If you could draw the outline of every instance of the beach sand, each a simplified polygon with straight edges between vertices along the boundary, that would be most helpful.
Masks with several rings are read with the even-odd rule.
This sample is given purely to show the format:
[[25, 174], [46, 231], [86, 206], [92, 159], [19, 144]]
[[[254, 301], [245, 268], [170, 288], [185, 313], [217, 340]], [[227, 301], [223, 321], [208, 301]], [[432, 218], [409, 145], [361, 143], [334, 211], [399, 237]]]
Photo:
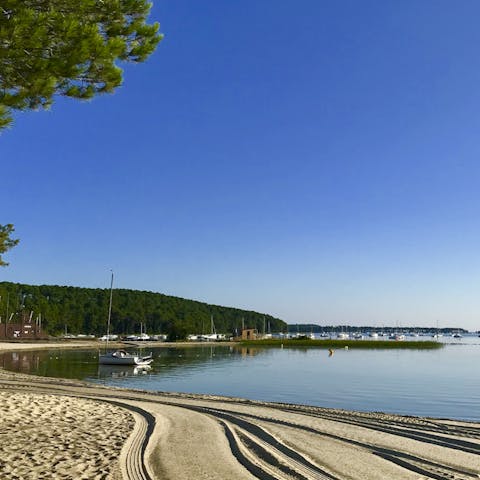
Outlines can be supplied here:
[[0, 451], [0, 464], [1, 478], [49, 479], [56, 478], [101, 479], [111, 472], [111, 478], [121, 478], [119, 460], [120, 453], [133, 428], [134, 422], [133, 416], [126, 410], [106, 403], [55, 395], [2, 391], [0, 395], [0, 430], [1, 434]]
[[[53, 479], [206, 480], [275, 479], [416, 480], [430, 478], [456, 480], [480, 479], [480, 424], [476, 423], [347, 411], [295, 405], [256, 402], [242, 399], [160, 392], [156, 393], [99, 386], [77, 381], [36, 377], [0, 370], [0, 479]], [[19, 344], [0, 344], [0, 349], [19, 349]], [[21, 348], [38, 348], [31, 345]]]

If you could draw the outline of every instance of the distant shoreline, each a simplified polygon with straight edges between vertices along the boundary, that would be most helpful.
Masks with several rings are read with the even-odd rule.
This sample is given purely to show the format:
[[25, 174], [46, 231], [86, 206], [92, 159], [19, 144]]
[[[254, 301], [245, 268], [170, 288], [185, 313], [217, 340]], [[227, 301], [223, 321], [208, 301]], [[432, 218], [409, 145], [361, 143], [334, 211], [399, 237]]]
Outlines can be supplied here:
[[[105, 350], [107, 342], [91, 340], [62, 340], [52, 340], [48, 341], [44, 340], [35, 341], [15, 340], [10, 341], [4, 340], [0, 340], [0, 351], [23, 350], [36, 350], [53, 348], [64, 349], [78, 349], [83, 348]], [[239, 345], [239, 342], [167, 342], [147, 341], [143, 342], [123, 341], [110, 341], [108, 344], [108, 349], [138, 347], [146, 347], [150, 348], [155, 347], [170, 348], [179, 347], [215, 345], [230, 346]]]
[[[128, 341], [112, 341], [108, 342], [108, 348], [173, 348], [219, 346], [233, 346], [265, 348], [296, 348], [353, 349], [436, 349], [443, 348], [445, 344], [431, 340], [421, 341], [369, 340], [313, 339], [269, 339], [267, 340], [235, 341], [203, 342], [188, 341], [180, 342], [169, 342], [147, 341], [142, 342]], [[4, 340], [0, 341], [0, 351], [11, 350], [37, 350], [53, 348], [72, 349], [78, 349], [83, 348], [103, 350], [107, 347], [106, 342], [95, 340], [68, 340], [60, 339], [47, 341]]]
[[280, 348], [284, 347], [291, 348], [299, 347], [304, 348], [331, 348], [374, 349], [436, 349], [445, 347], [443, 343], [428, 340], [424, 341], [408, 341], [404, 340], [400, 341], [392, 340], [354, 340], [332, 339], [270, 339], [266, 340], [241, 341], [238, 345], [252, 347], [267, 347]]

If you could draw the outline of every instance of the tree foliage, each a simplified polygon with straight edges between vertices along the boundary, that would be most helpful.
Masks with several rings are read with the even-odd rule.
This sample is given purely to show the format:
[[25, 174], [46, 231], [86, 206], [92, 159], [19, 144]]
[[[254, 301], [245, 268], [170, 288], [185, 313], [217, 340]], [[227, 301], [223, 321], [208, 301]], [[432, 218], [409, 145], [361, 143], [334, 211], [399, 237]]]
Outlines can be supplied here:
[[165, 332], [167, 335], [167, 340], [170, 342], [180, 341], [185, 340], [190, 332], [187, 329], [185, 325], [178, 323], [172, 322], [167, 325]]
[[152, 4], [147, 0], [4, 0], [0, 4], [0, 129], [11, 123], [11, 110], [47, 108], [51, 105], [55, 94], [87, 100], [97, 94], [111, 92], [122, 83], [122, 72], [116, 61], [142, 62], [154, 51], [162, 36], [158, 33], [159, 25], [145, 23]]
[[12, 224], [0, 225], [0, 266], [5, 266], [10, 265], [2, 259], [2, 254], [3, 254], [13, 247], [18, 244], [19, 240], [17, 239], [11, 239], [11, 235], [14, 231], [14, 227]]
[[[255, 312], [214, 305], [152, 292], [121, 289], [114, 289], [111, 323], [111, 333], [126, 334], [140, 333], [140, 323], [144, 324], [149, 334], [167, 333], [171, 339], [184, 338], [187, 333], [211, 333], [211, 316], [218, 333], [229, 333], [240, 332], [242, 325], [262, 331], [264, 325], [269, 325], [272, 331], [283, 331], [287, 325], [281, 319]], [[0, 317], [5, 318], [6, 306], [6, 298], [10, 302], [9, 311], [17, 314], [15, 318], [21, 317], [23, 312], [28, 318], [32, 311], [34, 317], [41, 313], [44, 330], [53, 335], [64, 332], [66, 326], [69, 333], [79, 333], [99, 335], [106, 333], [110, 290], [48, 285], [35, 286], [0, 281]]]

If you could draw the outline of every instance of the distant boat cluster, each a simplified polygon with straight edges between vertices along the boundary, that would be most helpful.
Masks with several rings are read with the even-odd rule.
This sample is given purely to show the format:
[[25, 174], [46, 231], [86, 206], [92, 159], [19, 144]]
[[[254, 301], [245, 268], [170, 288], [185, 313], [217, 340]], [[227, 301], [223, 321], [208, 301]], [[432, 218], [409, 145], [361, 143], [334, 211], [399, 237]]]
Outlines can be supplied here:
[[[367, 332], [334, 332], [307, 333], [293, 332], [286, 333], [274, 334], [272, 338], [301, 339], [330, 339], [349, 340], [376, 339], [380, 338], [398, 341], [402, 341], [407, 339], [407, 337], [414, 338], [421, 337], [425, 337], [437, 339], [442, 337], [447, 336], [437, 331], [424, 333], [426, 332], [419, 333], [414, 331], [398, 332], [386, 332], [382, 331], [378, 332], [373, 331]], [[458, 332], [447, 334], [453, 338], [462, 338], [462, 334]]]
[[[308, 333], [291, 332], [287, 333], [256, 333], [255, 339], [324, 339], [357, 340], [368, 339], [373, 340], [381, 338], [398, 341], [402, 341], [407, 339], [420, 337], [438, 339], [444, 337], [449, 337], [459, 339], [464, 336], [458, 332], [447, 334], [433, 332], [427, 333], [405, 332], [334, 332]], [[141, 333], [121, 336], [116, 334], [109, 334], [98, 337], [98, 341], [121, 341], [146, 342], [167, 341], [167, 334], [158, 334], [150, 335], [142, 331]], [[211, 333], [201, 334], [189, 334], [185, 340], [195, 342], [207, 342], [230, 341], [240, 338], [232, 334], [218, 333], [213, 328]], [[69, 339], [94, 339], [95, 335], [73, 334], [65, 334], [62, 338]]]
[[398, 341], [406, 340], [406, 336], [402, 333], [382, 333], [373, 332], [365, 333], [357, 332], [353, 333], [343, 332], [331, 332], [329, 333], [323, 332], [318, 334], [312, 333], [308, 334], [296, 333], [281, 334], [276, 338], [297, 339], [331, 339], [348, 340], [377, 339], [380, 337]]
[[98, 340], [103, 341], [133, 341], [137, 342], [148, 341], [165, 341], [167, 338], [167, 334], [149, 335], [145, 333], [140, 333], [142, 334], [134, 335], [121, 336], [114, 334], [104, 335], [98, 338]]

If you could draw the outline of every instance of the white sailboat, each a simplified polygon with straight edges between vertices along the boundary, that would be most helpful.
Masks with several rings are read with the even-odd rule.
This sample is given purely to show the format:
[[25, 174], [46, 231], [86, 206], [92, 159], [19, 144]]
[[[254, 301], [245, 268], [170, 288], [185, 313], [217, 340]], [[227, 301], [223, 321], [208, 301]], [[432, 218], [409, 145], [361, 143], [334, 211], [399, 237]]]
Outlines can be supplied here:
[[108, 344], [110, 337], [110, 331], [111, 315], [113, 292], [113, 270], [112, 272], [111, 279], [110, 294], [106, 341], [105, 354], [99, 354], [99, 364], [104, 365], [120, 365], [141, 366], [148, 365], [154, 361], [152, 355], [146, 356], [133, 355], [123, 350], [118, 350], [111, 352], [107, 352], [108, 348]]
[[436, 328], [435, 332], [432, 336], [432, 338], [439, 339], [437, 338], [443, 337], [443, 334], [441, 334], [439, 328], [439, 324], [438, 319], [436, 323]]
[[272, 335], [270, 329], [270, 320], [268, 323], [268, 331], [266, 331], [266, 320], [264, 315], [263, 320], [263, 333], [262, 338], [265, 339], [271, 339], [272, 337]]
[[216, 341], [223, 340], [225, 339], [225, 335], [216, 333], [216, 330], [213, 319], [213, 315], [211, 315], [211, 333], [202, 335], [202, 339], [206, 341]]
[[143, 356], [133, 355], [129, 353], [124, 350], [118, 350], [108, 353], [99, 355], [99, 363], [102, 365], [114, 365], [143, 366], [150, 365], [153, 361], [152, 355], [147, 356]]
[[455, 338], [462, 338], [462, 336], [458, 330], [456, 332], [452, 334], [452, 337]]
[[344, 332], [343, 329], [344, 328], [342, 325], [341, 330], [342, 331], [337, 334], [337, 339], [341, 339], [344, 340], [349, 339], [349, 334]]

